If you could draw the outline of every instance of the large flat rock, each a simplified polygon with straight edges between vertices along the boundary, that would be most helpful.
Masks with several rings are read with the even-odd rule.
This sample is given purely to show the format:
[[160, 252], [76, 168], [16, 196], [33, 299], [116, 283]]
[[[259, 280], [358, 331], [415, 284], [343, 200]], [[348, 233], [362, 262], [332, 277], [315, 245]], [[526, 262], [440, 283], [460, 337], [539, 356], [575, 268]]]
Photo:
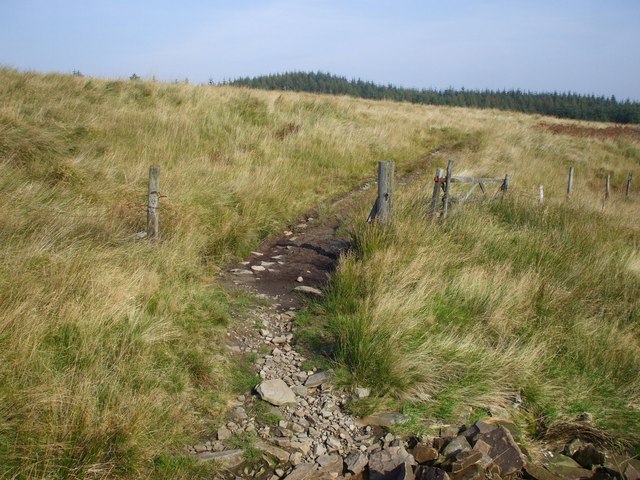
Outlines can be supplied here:
[[391, 473], [398, 467], [406, 462], [409, 465], [415, 465], [415, 461], [412, 455], [405, 450], [401, 445], [397, 447], [390, 447], [371, 454], [369, 458], [369, 467], [370, 473], [369, 478], [373, 480], [382, 480], [388, 478]]
[[592, 471], [583, 468], [571, 458], [563, 455], [559, 455], [545, 462], [544, 467], [553, 474], [565, 480], [572, 480], [584, 478], [589, 478], [593, 475]]
[[368, 456], [360, 451], [351, 452], [346, 458], [345, 461], [347, 471], [355, 475], [359, 474], [364, 470], [368, 463]]
[[297, 465], [291, 473], [284, 478], [287, 480], [301, 480], [317, 478], [316, 465], [312, 463], [303, 463], [298, 465]]
[[494, 463], [500, 467], [502, 475], [511, 475], [521, 470], [525, 463], [525, 459], [509, 430], [502, 426], [498, 427], [487, 432], [479, 434], [476, 438], [476, 441], [482, 441], [488, 445], [489, 449], [488, 455], [494, 460]]
[[400, 413], [396, 412], [386, 412], [384, 413], [379, 413], [368, 416], [361, 420], [357, 420], [357, 424], [360, 426], [364, 426], [368, 425], [373, 426], [378, 426], [389, 427], [407, 422], [409, 419], [409, 417]]
[[307, 378], [304, 384], [305, 387], [315, 387], [324, 384], [332, 380], [333, 375], [333, 371], [328, 370], [326, 371], [319, 372], [312, 375]]
[[255, 442], [255, 448], [277, 459], [279, 462], [284, 463], [288, 461], [290, 456], [289, 452], [283, 449], [271, 444], [261, 440]]
[[260, 383], [255, 389], [262, 399], [273, 405], [279, 406], [290, 405], [296, 405], [297, 403], [295, 394], [283, 380], [279, 379], [274, 379], [270, 380], [266, 380]]

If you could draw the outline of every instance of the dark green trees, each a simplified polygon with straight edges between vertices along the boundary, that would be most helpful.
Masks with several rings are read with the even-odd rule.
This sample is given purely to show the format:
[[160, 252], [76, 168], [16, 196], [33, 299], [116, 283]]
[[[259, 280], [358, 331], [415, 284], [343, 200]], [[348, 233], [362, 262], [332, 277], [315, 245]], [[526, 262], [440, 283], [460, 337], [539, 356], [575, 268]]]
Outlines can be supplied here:
[[444, 90], [430, 89], [409, 89], [388, 85], [378, 85], [358, 79], [349, 80], [343, 77], [321, 72], [288, 72], [251, 78], [247, 77], [225, 82], [232, 85], [271, 90], [289, 90], [352, 96], [370, 99], [384, 99], [434, 105], [443, 105], [478, 108], [490, 108], [548, 115], [565, 118], [623, 123], [640, 123], [640, 103], [628, 101], [618, 101], [614, 96], [609, 97], [556, 92], [548, 93], [524, 92], [520, 90], [472, 90], [448, 88]]

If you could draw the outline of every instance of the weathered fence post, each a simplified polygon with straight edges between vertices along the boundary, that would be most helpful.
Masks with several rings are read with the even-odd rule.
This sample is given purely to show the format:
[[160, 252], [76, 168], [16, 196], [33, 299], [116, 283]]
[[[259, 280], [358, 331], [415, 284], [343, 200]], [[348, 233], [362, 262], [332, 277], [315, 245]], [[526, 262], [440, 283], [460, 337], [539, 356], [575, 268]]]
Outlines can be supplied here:
[[606, 202], [609, 198], [610, 194], [610, 180], [611, 176], [609, 173], [606, 177], [605, 184], [605, 200]]
[[447, 165], [445, 181], [445, 188], [443, 208], [442, 216], [443, 220], [447, 218], [450, 193], [451, 182], [453, 162], [452, 160], [449, 160]]
[[392, 218], [392, 202], [394, 174], [394, 163], [390, 161], [378, 161], [378, 212], [379, 222], [382, 224], [390, 223]]
[[435, 173], [434, 184], [431, 202], [429, 213], [430, 217], [434, 217], [436, 213], [437, 205], [438, 200], [441, 189], [442, 189], [440, 179], [443, 173], [441, 168], [438, 168]]
[[152, 239], [157, 239], [159, 236], [159, 205], [160, 195], [159, 176], [160, 170], [157, 165], [152, 165], [149, 169], [148, 198], [147, 221], [148, 225], [147, 238]]
[[633, 173], [629, 172], [626, 184], [625, 195], [625, 199], [627, 199], [628, 200], [630, 192], [632, 179], [632, 174]]
[[501, 190], [503, 199], [508, 192], [510, 182], [510, 178], [509, 174], [506, 174], [503, 182]]
[[372, 222], [377, 218], [380, 224], [387, 224], [391, 222], [392, 216], [392, 199], [393, 191], [394, 169], [394, 162], [390, 161], [378, 161], [378, 195], [367, 221]]
[[542, 204], [544, 203], [544, 187], [545, 186], [541, 185], [539, 187], [539, 203]]
[[569, 172], [567, 188], [567, 199], [569, 199], [572, 193], [573, 187], [574, 167], [570, 167]]

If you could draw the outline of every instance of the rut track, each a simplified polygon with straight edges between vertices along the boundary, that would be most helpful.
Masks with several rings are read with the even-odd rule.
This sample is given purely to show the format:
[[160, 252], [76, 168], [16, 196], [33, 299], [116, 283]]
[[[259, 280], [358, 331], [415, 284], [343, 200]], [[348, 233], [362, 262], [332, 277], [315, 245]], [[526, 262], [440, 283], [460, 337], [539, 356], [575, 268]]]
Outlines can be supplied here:
[[[280, 234], [262, 242], [249, 258], [231, 267], [223, 281], [227, 284], [248, 288], [262, 298], [272, 302], [279, 311], [285, 311], [291, 308], [298, 309], [304, 305], [305, 297], [296, 291], [294, 287], [307, 286], [321, 290], [327, 286], [342, 254], [350, 249], [352, 239], [337, 232], [347, 216], [358, 206], [368, 199], [373, 203], [373, 191], [377, 183], [372, 179], [358, 188], [335, 199], [329, 203], [329, 210], [333, 213], [318, 219], [315, 211], [308, 212]], [[430, 172], [432, 168], [432, 159], [440, 150], [434, 150], [416, 161], [417, 168], [397, 178], [396, 183], [400, 186], [416, 181]]]
[[[330, 379], [331, 373], [305, 369], [305, 357], [296, 344], [294, 318], [304, 306], [308, 295], [297, 291], [297, 287], [310, 287], [319, 296], [329, 283], [342, 255], [350, 249], [351, 239], [339, 233], [344, 220], [365, 202], [373, 202], [375, 181], [370, 181], [328, 203], [328, 214], [318, 217], [316, 212], [309, 212], [280, 234], [262, 242], [246, 260], [230, 266], [222, 278], [222, 284], [250, 291], [262, 300], [261, 304], [251, 309], [229, 327], [226, 339], [227, 346], [233, 356], [256, 359], [253, 368], [263, 381], [283, 381], [294, 394], [296, 401], [291, 405], [272, 406], [272, 413], [281, 419], [277, 426], [265, 424], [256, 413], [257, 395], [253, 392], [244, 392], [231, 401], [225, 423], [211, 440], [186, 448], [201, 460], [218, 460], [225, 468], [217, 478], [285, 478], [294, 466], [314, 464], [319, 458], [331, 457], [339, 463], [350, 454], [361, 454], [378, 441], [382, 430], [361, 423], [342, 409], [352, 395], [334, 390]], [[251, 465], [244, 464], [241, 450], [228, 450], [225, 440], [231, 435], [242, 436], [248, 434], [256, 438], [255, 447], [273, 459], [271, 463], [262, 458]], [[434, 151], [416, 161], [421, 166], [395, 180], [399, 186], [419, 180], [430, 170]], [[328, 377], [318, 383], [315, 374]]]

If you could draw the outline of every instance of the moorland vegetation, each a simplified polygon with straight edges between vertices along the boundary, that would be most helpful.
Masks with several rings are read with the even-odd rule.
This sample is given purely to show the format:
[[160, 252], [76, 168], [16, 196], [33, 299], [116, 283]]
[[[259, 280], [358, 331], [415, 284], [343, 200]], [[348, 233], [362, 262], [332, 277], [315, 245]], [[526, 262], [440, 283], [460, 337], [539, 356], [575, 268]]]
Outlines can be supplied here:
[[[640, 445], [640, 199], [636, 193], [626, 202], [618, 189], [604, 210], [601, 199], [602, 178], [610, 172], [617, 187], [640, 162], [640, 141], [627, 130], [608, 136], [578, 136], [547, 128], [556, 125], [602, 129], [602, 124], [561, 121], [536, 115], [219, 86], [172, 85], [146, 81], [113, 81], [66, 75], [26, 73], [0, 69], [0, 347], [0, 478], [100, 478], [144, 476], [188, 479], [206, 471], [183, 455], [182, 447], [213, 430], [234, 390], [239, 375], [224, 347], [225, 332], [236, 312], [254, 300], [224, 288], [216, 276], [233, 260], [246, 256], [260, 240], [280, 231], [306, 211], [316, 209], [322, 216], [326, 202], [370, 179], [378, 159], [394, 160], [399, 174], [425, 169], [428, 175], [398, 191], [395, 223], [385, 230], [363, 223], [367, 211], [353, 211], [343, 227], [354, 236], [354, 250], [343, 258], [325, 301], [311, 308], [305, 333], [335, 344], [334, 364], [345, 386], [364, 385], [374, 388], [376, 405], [360, 405], [361, 410], [389, 404], [411, 414], [416, 429], [424, 417], [452, 418], [470, 406], [479, 412], [490, 404], [507, 405], [516, 391], [524, 401], [520, 422], [532, 436], [583, 410], [591, 412], [598, 426], [630, 445]], [[431, 172], [453, 158], [458, 174], [512, 175], [513, 194], [502, 202], [480, 203], [457, 210], [445, 224], [433, 224], [424, 216]], [[161, 241], [120, 242], [126, 237], [145, 228], [146, 175], [150, 164], [160, 164], [162, 197]], [[567, 166], [576, 166], [576, 192], [570, 203], [564, 200]], [[529, 197], [544, 183], [547, 202], [542, 206]]]

